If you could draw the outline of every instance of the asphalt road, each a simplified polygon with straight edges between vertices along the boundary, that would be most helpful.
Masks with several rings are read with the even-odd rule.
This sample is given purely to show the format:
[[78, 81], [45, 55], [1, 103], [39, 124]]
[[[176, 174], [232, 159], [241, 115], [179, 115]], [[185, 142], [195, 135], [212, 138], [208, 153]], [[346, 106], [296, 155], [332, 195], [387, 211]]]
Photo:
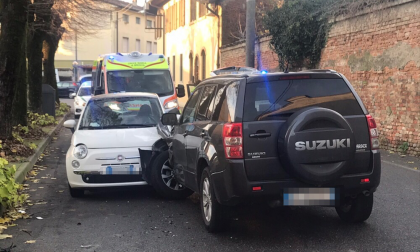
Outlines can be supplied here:
[[[0, 248], [9, 247], [12, 243], [17, 246], [10, 251], [42, 252], [75, 251], [215, 251], [344, 251], [420, 251], [420, 172], [407, 168], [406, 161], [387, 154], [382, 166], [382, 182], [375, 195], [374, 209], [371, 217], [363, 224], [351, 225], [341, 222], [333, 208], [309, 207], [271, 209], [264, 205], [256, 205], [235, 209], [228, 231], [218, 234], [210, 234], [203, 228], [198, 201], [193, 197], [185, 200], [177, 201], [162, 200], [150, 187], [137, 187], [115, 190], [105, 190], [87, 193], [84, 199], [72, 199], [68, 191], [65, 170], [65, 157], [71, 138], [71, 132], [63, 128], [56, 139], [48, 148], [49, 154], [38, 164], [49, 167], [38, 175], [39, 183], [28, 182], [30, 189], [30, 199], [35, 203], [39, 201], [47, 203], [30, 206], [27, 211], [34, 217], [30, 219], [16, 221], [17, 226], [8, 228], [4, 233], [13, 235], [12, 239], [0, 240]], [[409, 159], [416, 163], [410, 165], [420, 167], [419, 159]], [[36, 244], [24, 244], [28, 240], [36, 240]], [[20, 230], [30, 231], [31, 235]], [[44, 218], [39, 221], [36, 217]]]

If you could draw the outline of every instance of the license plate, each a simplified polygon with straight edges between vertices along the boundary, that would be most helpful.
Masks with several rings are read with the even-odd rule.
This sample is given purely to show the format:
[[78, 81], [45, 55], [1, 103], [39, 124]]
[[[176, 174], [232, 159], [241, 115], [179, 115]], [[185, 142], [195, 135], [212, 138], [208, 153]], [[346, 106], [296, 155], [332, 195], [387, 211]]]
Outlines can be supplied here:
[[139, 167], [135, 167], [134, 165], [128, 165], [126, 166], [108, 166], [103, 169], [102, 172], [103, 175], [128, 175], [130, 174], [137, 175], [141, 172], [139, 172]]
[[283, 193], [283, 205], [286, 206], [334, 206], [336, 199], [336, 188], [286, 188]]

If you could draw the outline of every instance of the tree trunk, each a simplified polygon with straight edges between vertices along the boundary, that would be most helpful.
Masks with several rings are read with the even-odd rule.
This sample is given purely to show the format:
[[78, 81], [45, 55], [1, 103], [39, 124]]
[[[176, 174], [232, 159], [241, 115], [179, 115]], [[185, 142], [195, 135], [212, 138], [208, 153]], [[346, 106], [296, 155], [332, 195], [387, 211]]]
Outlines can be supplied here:
[[28, 72], [29, 94], [29, 108], [31, 112], [38, 113], [42, 113], [42, 61], [43, 55], [42, 51], [43, 43], [43, 35], [41, 31], [35, 30], [32, 34], [28, 36], [28, 45], [27, 49], [28, 55]]
[[[27, 99], [28, 99], [27, 95], [28, 89], [27, 74], [26, 51], [26, 39], [23, 40], [21, 55], [21, 63], [18, 82], [16, 86], [15, 95], [13, 103], [13, 124], [18, 125], [27, 126], [27, 108], [28, 104]], [[26, 37], [27, 28], [25, 34], [25, 39]]]
[[27, 19], [28, 1], [26, 0], [3, 0], [1, 3], [1, 15], [0, 20], [1, 24], [0, 47], [0, 139], [9, 139], [12, 135], [12, 112], [13, 102], [15, 95], [16, 87], [18, 84], [22, 61], [21, 52], [23, 48], [23, 44], [25, 39]]
[[50, 35], [46, 35], [46, 39], [43, 44], [43, 51], [45, 56], [44, 59], [44, 83], [49, 85], [53, 87], [56, 91], [56, 95], [55, 95], [57, 104], [61, 102], [60, 101], [58, 95], [57, 83], [55, 73], [55, 54], [57, 50], [59, 40], [57, 40]]

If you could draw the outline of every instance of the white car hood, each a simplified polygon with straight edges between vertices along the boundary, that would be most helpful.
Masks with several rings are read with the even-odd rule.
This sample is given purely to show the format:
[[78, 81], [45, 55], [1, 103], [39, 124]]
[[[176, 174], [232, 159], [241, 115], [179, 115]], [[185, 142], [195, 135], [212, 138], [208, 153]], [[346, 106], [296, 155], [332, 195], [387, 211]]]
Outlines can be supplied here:
[[89, 148], [95, 149], [106, 148], [121, 148], [144, 147], [151, 147], [157, 140], [161, 138], [157, 131], [156, 127], [152, 127], [148, 128], [143, 128], [121, 129], [97, 130], [76, 130], [73, 137], [72, 142], [73, 146], [80, 144], [85, 144]]

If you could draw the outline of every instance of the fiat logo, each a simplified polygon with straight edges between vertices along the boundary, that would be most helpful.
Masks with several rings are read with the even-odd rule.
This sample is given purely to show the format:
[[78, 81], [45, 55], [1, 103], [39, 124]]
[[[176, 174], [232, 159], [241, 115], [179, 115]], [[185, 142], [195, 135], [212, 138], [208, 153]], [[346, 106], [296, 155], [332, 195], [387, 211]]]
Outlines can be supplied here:
[[118, 161], [123, 161], [124, 160], [124, 156], [120, 155], [118, 155], [117, 158]]

